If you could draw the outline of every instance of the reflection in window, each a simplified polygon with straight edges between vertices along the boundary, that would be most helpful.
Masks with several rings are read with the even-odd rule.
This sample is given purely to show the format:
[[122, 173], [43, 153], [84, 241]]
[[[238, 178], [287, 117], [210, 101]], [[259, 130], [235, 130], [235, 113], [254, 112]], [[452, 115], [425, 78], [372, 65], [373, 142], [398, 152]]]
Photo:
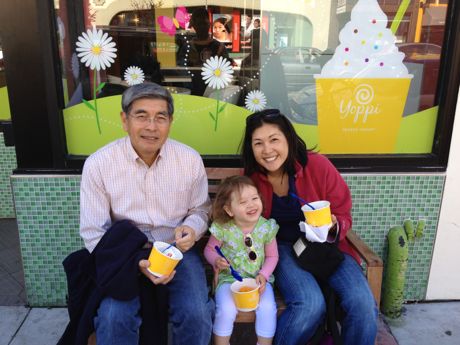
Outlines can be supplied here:
[[[96, 6], [90, 2], [84, 10], [87, 16], [84, 24], [88, 29], [94, 24], [112, 37], [117, 47], [117, 59], [107, 70], [98, 72], [98, 81], [107, 83], [98, 94], [98, 98], [122, 93], [127, 84], [123, 79], [124, 71], [131, 66], [137, 66], [143, 70], [146, 81], [152, 81], [169, 87], [172, 92], [209, 97], [217, 97], [201, 79], [201, 67], [210, 56], [223, 56], [230, 62], [234, 71], [234, 77], [229, 88], [232, 92], [220, 92], [228, 96], [224, 100], [244, 107], [244, 98], [251, 90], [260, 89], [269, 94], [273, 93], [271, 106], [281, 107], [286, 114], [290, 114], [288, 92], [297, 91], [303, 86], [312, 84], [313, 73], [309, 73], [306, 79], [304, 73], [299, 74], [299, 66], [288, 66], [284, 75], [280, 54], [288, 55], [290, 51], [282, 52], [281, 48], [304, 47], [310, 48], [312, 44], [312, 25], [307, 16], [294, 13], [286, 13], [275, 11], [263, 11], [259, 8], [234, 8], [209, 4], [208, 8], [193, 6], [180, 6], [173, 8], [166, 8], [159, 2], [133, 2], [123, 5], [121, 1], [112, 1], [110, 5]], [[75, 43], [70, 43], [66, 33], [68, 29], [68, 20], [65, 12], [60, 10], [67, 1], [61, 0], [57, 18], [60, 49], [62, 60], [62, 71], [65, 76], [65, 102], [67, 106], [77, 104], [83, 98], [89, 98], [93, 89], [91, 83], [81, 83], [81, 77], [90, 77], [74, 54], [73, 47]], [[283, 95], [271, 92], [271, 83], [281, 77]], [[225, 39], [216, 36], [217, 31], [212, 29], [220, 23], [226, 33]], [[181, 25], [177, 25], [181, 16], [189, 18]], [[302, 61], [309, 61], [313, 58], [305, 56]], [[194, 11], [197, 19], [192, 23]], [[302, 50], [303, 54], [309, 52]]]
[[[251, 91], [258, 90], [263, 92], [267, 100], [267, 107], [279, 108], [293, 123], [317, 126], [317, 101], [315, 75], [320, 74], [324, 66], [331, 58], [340, 43], [339, 33], [349, 21], [353, 6], [359, 1], [292, 1], [287, 3], [271, 0], [264, 0], [248, 3], [246, 7], [219, 6], [216, 1], [207, 1], [205, 7], [186, 1], [176, 2], [173, 8], [161, 1], [145, 0], [132, 0], [83, 1], [82, 18], [75, 23], [69, 8], [74, 2], [61, 0], [55, 1], [64, 90], [65, 107], [81, 103], [83, 99], [91, 99], [95, 89], [98, 98], [120, 94], [128, 87], [123, 75], [129, 66], [136, 66], [142, 69], [146, 81], [152, 81], [168, 87], [172, 93], [213, 98], [245, 108], [245, 98]], [[411, 1], [405, 9], [401, 0], [378, 0], [381, 9], [388, 18], [388, 27], [393, 26], [398, 29], [394, 32], [398, 49], [405, 54], [404, 64], [413, 76], [404, 112], [407, 116], [436, 105], [437, 82], [445, 27], [447, 0]], [[96, 72], [87, 70], [75, 54], [75, 43], [83, 28], [88, 29], [94, 25], [111, 36], [117, 47], [117, 58], [107, 69]], [[230, 83], [222, 90], [215, 90], [202, 80], [202, 65], [212, 56], [220, 56], [228, 60], [233, 71]], [[97, 91], [97, 86], [102, 84], [103, 88]]]
[[[411, 1], [401, 21], [401, 23], [396, 33], [398, 49], [406, 55], [404, 62], [410, 73], [414, 75], [405, 111], [405, 116], [425, 109], [431, 108], [436, 105], [435, 101], [439, 71], [439, 66], [444, 35], [447, 6], [447, 0], [440, 1], [436, 0], [427, 0], [429, 1], [417, 2]], [[379, 1], [382, 8], [391, 20], [395, 17], [400, 1], [390, 1]]]
[[0, 37], [0, 87], [4, 87], [6, 84], [4, 70], [3, 53], [2, 42]]
[[8, 95], [6, 84], [5, 69], [4, 62], [4, 58], [2, 41], [0, 37], [0, 121], [5, 120], [10, 120], [11, 118]]

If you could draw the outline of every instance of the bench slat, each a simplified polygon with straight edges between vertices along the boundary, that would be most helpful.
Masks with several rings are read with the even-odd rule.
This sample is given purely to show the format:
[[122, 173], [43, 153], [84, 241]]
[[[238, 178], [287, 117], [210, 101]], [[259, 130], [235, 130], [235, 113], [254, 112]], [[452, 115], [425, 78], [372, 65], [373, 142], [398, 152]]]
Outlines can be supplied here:
[[227, 177], [235, 175], [241, 175], [243, 169], [239, 168], [224, 168], [208, 167], [204, 169], [206, 169], [206, 173], [208, 178], [208, 180], [215, 180], [219, 181]]

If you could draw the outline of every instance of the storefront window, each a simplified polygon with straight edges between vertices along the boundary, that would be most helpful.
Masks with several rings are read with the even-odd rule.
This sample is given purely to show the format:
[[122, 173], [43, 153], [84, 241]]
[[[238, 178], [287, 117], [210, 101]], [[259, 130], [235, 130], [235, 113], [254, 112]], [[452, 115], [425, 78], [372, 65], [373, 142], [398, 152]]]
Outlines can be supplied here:
[[[120, 95], [130, 84], [142, 81], [151, 81], [164, 85], [174, 96], [176, 107], [172, 137], [188, 144], [204, 155], [221, 156], [237, 154], [246, 116], [259, 108], [278, 108], [290, 119], [309, 147], [314, 147], [325, 154], [431, 154], [438, 114], [437, 88], [448, 0], [405, 1], [391, 0], [310, 0], [234, 2], [232, 7], [220, 0], [208, 1], [202, 6], [184, 0], [174, 2], [146, 0], [83, 0], [83, 8], [75, 12], [73, 1], [55, 0], [64, 93], [64, 115], [68, 152], [75, 155], [88, 155], [106, 143], [124, 135], [119, 121]], [[93, 58], [101, 61], [91, 64]]]
[[5, 75], [5, 71], [3, 55], [3, 51], [1, 37], [0, 38], [0, 121], [7, 121], [11, 119], [10, 109], [9, 105], [8, 96], [6, 85]]

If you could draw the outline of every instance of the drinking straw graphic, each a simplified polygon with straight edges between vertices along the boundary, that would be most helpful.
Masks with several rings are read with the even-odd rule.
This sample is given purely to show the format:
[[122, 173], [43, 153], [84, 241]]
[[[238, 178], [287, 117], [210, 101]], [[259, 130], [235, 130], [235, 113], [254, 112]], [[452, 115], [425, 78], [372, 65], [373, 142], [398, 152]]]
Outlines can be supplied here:
[[410, 0], [403, 0], [400, 5], [394, 18], [390, 28], [393, 34], [395, 35], [401, 23], [405, 13], [410, 3]]

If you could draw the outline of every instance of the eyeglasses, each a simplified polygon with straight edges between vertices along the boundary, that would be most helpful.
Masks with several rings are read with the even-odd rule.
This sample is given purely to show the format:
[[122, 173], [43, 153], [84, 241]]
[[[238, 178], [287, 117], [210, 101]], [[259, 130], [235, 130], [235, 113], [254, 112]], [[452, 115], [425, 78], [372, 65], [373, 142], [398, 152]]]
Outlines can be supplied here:
[[244, 236], [244, 243], [247, 248], [248, 252], [248, 256], [251, 261], [255, 261], [257, 259], [257, 255], [255, 251], [255, 249], [253, 245], [253, 240], [250, 234], [248, 234]]
[[248, 124], [252, 121], [258, 120], [262, 119], [262, 120], [275, 118], [281, 116], [283, 116], [282, 115], [278, 109], [267, 109], [262, 111], [254, 113], [250, 115], [246, 118], [246, 124]]
[[140, 115], [129, 115], [133, 120], [136, 124], [142, 125], [146, 125], [145, 126], [149, 124], [154, 123], [158, 126], [163, 126], [167, 125], [170, 121], [170, 116], [168, 115], [164, 115], [160, 114], [152, 117], [148, 117], [147, 115], [138, 114]]

